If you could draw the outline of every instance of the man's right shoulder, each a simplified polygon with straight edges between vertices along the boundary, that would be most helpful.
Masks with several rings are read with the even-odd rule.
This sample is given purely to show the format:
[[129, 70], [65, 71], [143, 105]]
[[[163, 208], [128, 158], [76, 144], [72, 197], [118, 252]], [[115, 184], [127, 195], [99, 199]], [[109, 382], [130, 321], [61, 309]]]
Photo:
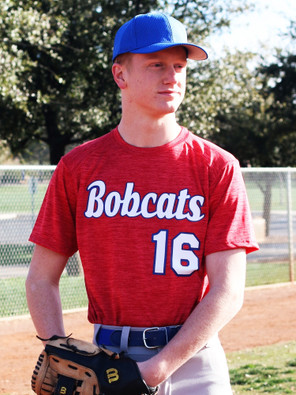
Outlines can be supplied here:
[[66, 164], [71, 165], [75, 164], [79, 165], [85, 161], [88, 161], [94, 158], [99, 156], [110, 147], [114, 144], [113, 135], [113, 130], [95, 139], [87, 141], [80, 145], [72, 149], [67, 153], [63, 156], [62, 161]]

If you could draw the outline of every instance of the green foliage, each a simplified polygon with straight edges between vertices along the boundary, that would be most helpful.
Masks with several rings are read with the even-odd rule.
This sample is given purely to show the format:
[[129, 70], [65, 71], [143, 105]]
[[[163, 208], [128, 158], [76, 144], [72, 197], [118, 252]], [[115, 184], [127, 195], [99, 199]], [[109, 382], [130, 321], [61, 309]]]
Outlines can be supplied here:
[[[218, 60], [214, 60], [203, 62], [198, 65], [198, 74], [196, 69], [190, 69], [188, 80], [187, 91], [180, 119], [185, 124], [192, 130], [202, 137], [208, 138], [226, 148], [231, 148], [237, 157], [247, 158], [246, 148], [248, 139], [248, 133], [252, 133], [252, 128], [250, 128], [250, 120], [256, 119], [261, 100], [256, 88], [258, 81], [249, 68], [249, 64], [252, 60], [254, 55], [247, 53], [246, 54], [240, 53], [233, 54], [229, 53], [225, 53], [225, 57]], [[249, 121], [242, 123], [242, 117]], [[244, 151], [241, 156], [239, 150]], [[248, 129], [247, 134], [243, 128]]]
[[138, 12], [148, 12], [152, 6], [157, 6], [157, 2], [149, 0], [137, 4], [127, 1], [103, 1], [99, 4], [96, 0], [36, 1], [22, 2], [7, 0], [1, 12], [0, 28], [1, 50], [3, 57], [0, 76], [0, 108], [2, 116], [0, 127], [0, 136], [7, 141], [14, 153], [20, 152], [34, 140], [43, 141], [50, 146], [50, 162], [56, 164], [65, 151], [66, 145], [78, 143], [98, 136], [107, 132], [118, 121], [120, 114], [118, 95], [110, 70], [112, 51], [112, 44], [118, 25]]
[[285, 55], [279, 53], [276, 62], [260, 67], [258, 71], [261, 76], [263, 83], [261, 94], [265, 102], [265, 117], [268, 128], [265, 128], [262, 140], [265, 149], [264, 156], [262, 154], [262, 159], [266, 166], [295, 166], [296, 154], [296, 106], [295, 102], [296, 92], [296, 53], [289, 53]]
[[[202, 44], [209, 35], [228, 25], [235, 14], [243, 11], [250, 4], [247, 0], [240, 2], [233, 0], [162, 1], [150, 0], [132, 2], [127, 0], [100, 1], [94, 0], [32, 0], [28, 1], [4, 0], [0, 13], [0, 109], [1, 113], [0, 136], [7, 143], [14, 154], [21, 153], [26, 160], [39, 156], [38, 160], [44, 162], [44, 156], [36, 154], [42, 143], [48, 145], [51, 163], [56, 164], [67, 148], [109, 132], [119, 121], [121, 113], [119, 93], [110, 71], [114, 36], [119, 26], [135, 15], [153, 10], [165, 10], [187, 24], [189, 40]], [[258, 71], [251, 67], [254, 54], [225, 52], [224, 58], [189, 64], [188, 87], [184, 103], [178, 113], [179, 121], [200, 136], [207, 138], [233, 153], [240, 161], [243, 166], [294, 166], [296, 153], [295, 108], [295, 53], [293, 48], [289, 53], [279, 53], [273, 63], [267, 65], [264, 60]], [[290, 39], [295, 38], [295, 24], [291, 23]]]
[[[295, 166], [296, 156], [296, 108], [295, 104], [296, 88], [296, 52], [285, 54], [278, 54], [275, 62], [269, 64], [265, 63], [257, 68], [256, 72], [245, 73], [246, 68], [240, 68], [231, 75], [240, 74], [240, 85], [236, 81], [232, 86], [232, 96], [226, 109], [219, 108], [216, 119], [217, 131], [210, 136], [215, 142], [234, 154], [240, 161], [242, 165], [248, 165], [264, 167]], [[235, 61], [232, 65], [238, 65], [242, 62]], [[241, 89], [241, 93], [237, 94], [237, 88]]]
[[[211, 60], [198, 64], [198, 72], [194, 69], [190, 70], [188, 81], [187, 95], [180, 116], [180, 121], [201, 136], [209, 139], [235, 155], [239, 160], [242, 166], [272, 167], [281, 166], [295, 166], [296, 156], [296, 109], [295, 104], [296, 88], [296, 60], [295, 46], [285, 53], [274, 50], [275, 54], [274, 61], [268, 65], [265, 59], [261, 59], [261, 64], [254, 69], [255, 54], [238, 52], [234, 53], [225, 50], [225, 56], [217, 60]], [[291, 43], [296, 35], [296, 24], [291, 24]]]

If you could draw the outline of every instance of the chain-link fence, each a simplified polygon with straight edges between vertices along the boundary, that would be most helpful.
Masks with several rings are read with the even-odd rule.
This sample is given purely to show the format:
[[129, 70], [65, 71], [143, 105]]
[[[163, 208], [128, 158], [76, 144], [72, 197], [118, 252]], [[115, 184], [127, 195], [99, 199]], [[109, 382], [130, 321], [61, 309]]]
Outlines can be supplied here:
[[[55, 168], [54, 166], [0, 166], [0, 295], [1, 299], [0, 310], [0, 317], [26, 314], [28, 311], [25, 294], [25, 281], [34, 246], [28, 240], [45, 194], [50, 179]], [[60, 282], [61, 297], [64, 309], [70, 309], [88, 305], [79, 255], [75, 254], [68, 262]]]
[[254, 226], [260, 250], [248, 256], [247, 279], [247, 286], [294, 281], [294, 273], [295, 265], [294, 258], [296, 242], [296, 168], [246, 168], [242, 169], [251, 208]]
[[[55, 168], [54, 166], [0, 166], [0, 295], [1, 299], [0, 310], [0, 317], [20, 315], [28, 313], [25, 295], [25, 281], [34, 246], [27, 241], [38, 213], [50, 179]], [[246, 168], [242, 169], [246, 185], [253, 217], [255, 230], [260, 247], [259, 251], [248, 255], [247, 286], [293, 281], [294, 277], [294, 260], [296, 225], [296, 169], [285, 168], [261, 169]], [[60, 284], [63, 309], [69, 309], [86, 306], [87, 300], [79, 255], [75, 254], [69, 260], [62, 276]]]

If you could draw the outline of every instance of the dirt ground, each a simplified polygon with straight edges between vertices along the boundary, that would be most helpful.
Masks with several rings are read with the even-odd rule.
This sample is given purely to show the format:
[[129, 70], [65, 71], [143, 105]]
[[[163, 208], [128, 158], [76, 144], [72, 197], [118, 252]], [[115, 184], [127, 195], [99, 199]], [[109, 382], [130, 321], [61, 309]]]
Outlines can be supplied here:
[[[296, 285], [283, 285], [279, 286], [255, 288], [246, 290], [244, 306], [237, 316], [221, 331], [220, 338], [226, 352], [245, 349], [263, 345], [268, 345], [287, 341], [296, 340]], [[0, 320], [0, 394], [19, 395], [34, 395], [30, 387], [31, 375], [38, 356], [42, 349], [41, 343], [35, 336], [35, 331], [29, 318], [25, 317], [17, 320]], [[65, 318], [65, 326], [68, 334], [72, 332], [74, 337], [90, 341], [92, 337], [92, 327], [86, 320], [86, 310], [73, 313], [66, 313]]]

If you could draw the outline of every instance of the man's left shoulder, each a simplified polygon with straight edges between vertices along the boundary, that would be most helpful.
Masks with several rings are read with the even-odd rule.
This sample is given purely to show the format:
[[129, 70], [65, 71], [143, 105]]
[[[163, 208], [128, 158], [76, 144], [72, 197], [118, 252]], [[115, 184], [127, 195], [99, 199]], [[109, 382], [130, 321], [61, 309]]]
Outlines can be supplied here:
[[232, 154], [223, 148], [214, 143], [191, 132], [189, 134], [189, 139], [191, 139], [193, 148], [200, 150], [200, 151], [204, 158], [209, 164], [213, 164], [213, 162], [219, 162], [220, 164], [233, 162], [237, 163], [238, 161], [236, 157]]

